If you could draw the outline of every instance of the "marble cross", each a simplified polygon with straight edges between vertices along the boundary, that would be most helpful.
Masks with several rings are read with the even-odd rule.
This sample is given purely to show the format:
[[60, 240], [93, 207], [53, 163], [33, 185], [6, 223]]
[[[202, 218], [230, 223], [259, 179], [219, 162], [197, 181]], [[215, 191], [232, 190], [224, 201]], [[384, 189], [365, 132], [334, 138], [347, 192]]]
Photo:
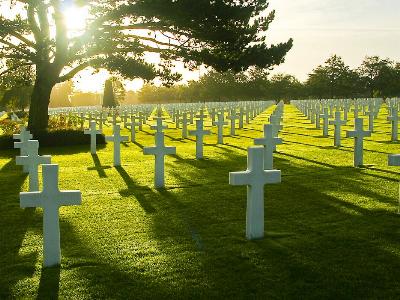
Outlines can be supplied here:
[[264, 149], [264, 169], [267, 170], [272, 170], [273, 168], [273, 153], [276, 148], [276, 145], [281, 144], [282, 144], [282, 139], [277, 137], [273, 136], [273, 126], [270, 124], [265, 124], [264, 127], [264, 137], [262, 138], [258, 138], [254, 140], [255, 145], [262, 145]]
[[186, 139], [188, 136], [188, 128], [187, 130], [188, 125], [190, 122], [189, 118], [188, 120], [187, 112], [183, 112], [182, 115], [182, 138]]
[[127, 124], [130, 129], [131, 135], [131, 141], [133, 144], [136, 140], [136, 126], [140, 126], [140, 122], [136, 122], [137, 117], [133, 115], [131, 115], [130, 120], [131, 121]]
[[90, 129], [84, 131], [84, 134], [89, 135], [90, 135], [91, 147], [91, 154], [96, 154], [96, 148], [97, 142], [96, 137], [97, 135], [102, 133], [102, 131], [96, 129], [96, 123], [95, 121], [91, 121], [90, 124]]
[[203, 121], [201, 118], [200, 120], [196, 120], [196, 130], [193, 130], [189, 131], [189, 135], [194, 136], [196, 136], [196, 159], [202, 159], [203, 157], [203, 140], [205, 135], [209, 135], [211, 134], [210, 130], [204, 130], [203, 127]]
[[143, 151], [145, 155], [155, 155], [155, 171], [154, 175], [155, 185], [156, 188], [163, 188], [165, 185], [165, 175], [164, 166], [165, 164], [164, 159], [165, 155], [169, 155], [176, 154], [176, 147], [165, 146], [164, 137], [164, 132], [155, 132], [155, 147], [144, 147]]
[[347, 131], [346, 137], [350, 137], [355, 139], [354, 154], [354, 167], [358, 167], [363, 165], [363, 139], [366, 137], [370, 137], [371, 135], [371, 131], [364, 131], [363, 126], [363, 119], [359, 118], [355, 119], [355, 127], [354, 131]]
[[218, 136], [217, 144], [223, 144], [223, 129], [224, 125], [226, 125], [229, 123], [224, 121], [224, 115], [225, 114], [221, 113], [219, 114], [218, 115], [218, 121], [214, 121], [213, 124], [213, 126], [217, 126]]
[[[388, 160], [388, 165], [391, 166], [395, 166], [400, 167], [400, 154], [397, 154], [393, 155], [389, 155]], [[400, 185], [399, 187], [399, 199], [398, 212], [396, 213], [400, 214]]]
[[51, 164], [51, 156], [42, 156], [38, 155], [39, 144], [38, 140], [29, 140], [27, 143], [26, 152], [26, 156], [16, 156], [16, 165], [26, 165], [29, 173], [29, 191], [39, 191], [38, 169], [39, 165], [44, 164]]
[[339, 147], [341, 146], [341, 129], [342, 125], [346, 125], [347, 122], [345, 120], [341, 120], [341, 113], [340, 111], [336, 111], [335, 114], [335, 119], [330, 121], [329, 122], [330, 125], [334, 125], [335, 130], [334, 131], [334, 146]]
[[371, 133], [374, 132], [374, 124], [375, 112], [370, 106], [370, 110], [369, 111], [364, 113], [364, 114], [368, 116], [368, 121], [369, 119], [368, 125], [369, 129], [368, 129]]
[[113, 128], [113, 135], [111, 136], [106, 136], [106, 141], [109, 141], [114, 143], [114, 166], [120, 166], [121, 164], [121, 155], [120, 146], [121, 142], [124, 142], [129, 140], [128, 136], [121, 136], [120, 131], [120, 125], [114, 125]]
[[327, 107], [326, 106], [323, 110], [323, 114], [320, 115], [320, 117], [323, 121], [323, 135], [324, 137], [328, 137], [329, 135], [329, 111]]
[[155, 118], [156, 120], [156, 124], [151, 126], [152, 131], [153, 130], [156, 130], [157, 133], [162, 132], [163, 132], [164, 129], [168, 129], [168, 126], [164, 125], [163, 124], [163, 118], [161, 117], [157, 117]]
[[24, 192], [20, 193], [20, 204], [21, 208], [32, 207], [41, 207], [43, 211], [43, 263], [45, 267], [48, 267], [60, 265], [61, 258], [60, 243], [59, 212], [59, 208], [62, 206], [81, 205], [81, 191], [60, 191], [58, 185], [58, 165], [54, 164], [46, 164], [42, 166], [43, 172], [43, 192]]
[[[31, 139], [33, 138], [32, 134], [23, 126], [20, 127], [20, 132], [19, 134], [15, 134], [13, 135], [13, 139], [17, 139], [21, 140], [18, 142], [14, 142], [14, 148], [19, 148], [20, 150], [20, 156], [25, 156], [28, 154], [27, 153], [26, 149], [28, 144], [27, 142]], [[28, 173], [28, 169], [27, 165], [23, 165], [23, 171], [24, 173]]]
[[229, 119], [231, 124], [230, 129], [230, 135], [233, 136], [235, 135], [235, 130], [236, 120], [239, 119], [239, 116], [237, 115], [235, 110], [231, 110], [230, 114], [227, 117], [228, 121]]
[[391, 110], [391, 114], [388, 118], [388, 122], [389, 120], [391, 123], [392, 128], [391, 137], [391, 141], [398, 141], [398, 124], [399, 120], [398, 111], [396, 107], [392, 107]]
[[259, 147], [249, 147], [248, 149], [247, 170], [242, 172], [229, 172], [229, 185], [247, 185], [247, 199], [246, 222], [246, 237], [250, 240], [264, 238], [264, 185], [269, 184], [281, 183], [281, 171], [277, 170], [264, 170], [264, 150]]

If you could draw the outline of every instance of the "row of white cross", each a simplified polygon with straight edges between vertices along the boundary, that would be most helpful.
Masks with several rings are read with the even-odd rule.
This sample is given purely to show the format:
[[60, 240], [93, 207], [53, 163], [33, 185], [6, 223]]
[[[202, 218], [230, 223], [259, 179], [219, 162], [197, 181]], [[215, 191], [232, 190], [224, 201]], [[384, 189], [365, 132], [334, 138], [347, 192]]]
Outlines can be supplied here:
[[[51, 156], [41, 156], [38, 154], [39, 144], [38, 140], [31, 140], [32, 134], [22, 126], [19, 134], [14, 135], [14, 139], [21, 140], [14, 143], [14, 147], [20, 149], [20, 156], [17, 156], [16, 163], [23, 166], [23, 171], [29, 173], [29, 192], [20, 192], [20, 204], [21, 208], [34, 207], [41, 207], [43, 211], [43, 263], [45, 267], [59, 265], [61, 260], [60, 241], [59, 216], [59, 208], [62, 206], [77, 205], [81, 204], [81, 191], [60, 191], [58, 185], [59, 166], [56, 164], [51, 164]], [[43, 184], [42, 191], [39, 191], [38, 168], [42, 164]]]

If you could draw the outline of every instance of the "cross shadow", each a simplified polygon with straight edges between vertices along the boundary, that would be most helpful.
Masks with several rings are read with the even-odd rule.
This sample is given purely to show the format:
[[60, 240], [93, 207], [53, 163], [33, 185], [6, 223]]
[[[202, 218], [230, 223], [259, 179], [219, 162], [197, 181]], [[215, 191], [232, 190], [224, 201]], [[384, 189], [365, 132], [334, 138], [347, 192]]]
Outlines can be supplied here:
[[93, 161], [95, 165], [94, 167], [89, 167], [86, 169], [91, 170], [96, 170], [101, 178], [106, 178], [107, 176], [104, 170], [106, 169], [110, 169], [112, 167], [108, 166], [102, 166], [97, 154], [91, 154]]
[[58, 266], [56, 267], [46, 268], [42, 268], [41, 275], [38, 292], [37, 299], [58, 299], [60, 279], [60, 267]]
[[132, 143], [134, 144], [140, 148], [143, 149], [144, 147], [144, 145], [136, 141]]
[[122, 178], [127, 186], [127, 189], [123, 190], [119, 192], [122, 197], [127, 197], [134, 196], [145, 211], [145, 212], [150, 214], [156, 212], [155, 207], [151, 204], [150, 199], [154, 199], [154, 193], [149, 187], [145, 186], [141, 186], [136, 183], [130, 176], [122, 166], [116, 166], [115, 168]]

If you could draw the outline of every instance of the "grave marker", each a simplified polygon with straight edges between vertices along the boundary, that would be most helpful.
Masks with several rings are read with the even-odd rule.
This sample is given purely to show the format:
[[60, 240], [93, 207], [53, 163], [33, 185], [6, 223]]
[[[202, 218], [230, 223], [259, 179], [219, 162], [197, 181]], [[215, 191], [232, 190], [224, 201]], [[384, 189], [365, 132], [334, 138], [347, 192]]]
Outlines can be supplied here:
[[81, 191], [60, 191], [58, 187], [58, 165], [52, 164], [46, 164], [42, 166], [43, 172], [43, 192], [24, 192], [20, 193], [20, 204], [21, 208], [32, 207], [41, 207], [43, 210], [43, 263], [45, 267], [49, 267], [59, 265], [61, 260], [60, 245], [59, 211], [60, 206], [81, 205]]
[[248, 157], [247, 170], [243, 172], [229, 172], [229, 184], [234, 185], [247, 185], [247, 199], [246, 222], [246, 237], [250, 240], [264, 238], [264, 184], [273, 184], [281, 182], [281, 171], [277, 170], [264, 170], [264, 149], [257, 147], [248, 147]]

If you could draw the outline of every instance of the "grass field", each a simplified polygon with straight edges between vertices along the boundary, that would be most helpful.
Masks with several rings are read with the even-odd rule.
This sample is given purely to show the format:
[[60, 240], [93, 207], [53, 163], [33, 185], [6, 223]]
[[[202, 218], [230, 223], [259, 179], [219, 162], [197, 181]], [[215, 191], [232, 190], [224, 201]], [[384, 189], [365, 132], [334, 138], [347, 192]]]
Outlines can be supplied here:
[[[397, 214], [399, 169], [387, 167], [387, 154], [400, 153], [399, 143], [390, 143], [390, 128], [385, 107], [376, 122], [376, 133], [366, 140], [364, 156], [365, 168], [353, 169], [353, 139], [344, 139], [342, 148], [333, 148], [333, 129], [327, 139], [293, 106], [285, 105], [283, 143], [275, 157], [276, 168], [282, 170], [282, 184], [265, 187], [265, 240], [247, 241], [245, 237], [246, 188], [228, 186], [228, 172], [246, 170], [246, 150], [256, 137], [262, 137], [262, 127], [273, 108], [268, 109], [234, 137], [225, 136], [226, 145], [216, 145], [216, 134], [205, 139], [204, 160], [196, 162], [194, 138], [182, 140], [180, 130], [166, 129], [166, 145], [177, 146], [177, 155], [166, 158], [166, 189], [153, 189], [154, 156], [143, 156], [142, 147], [154, 144], [152, 132], [147, 126], [137, 134], [137, 143], [122, 145], [122, 167], [112, 168], [112, 143], [91, 156], [89, 147], [43, 148], [40, 153], [52, 155], [52, 162], [60, 165], [60, 189], [80, 189], [84, 198], [81, 206], [60, 208], [62, 262], [59, 268], [42, 269], [42, 210], [19, 208], [19, 192], [27, 189], [27, 178], [15, 164], [16, 151], [0, 151], [0, 298], [63, 298], [67, 299], [132, 298], [150, 299], [183, 298], [261, 299], [268, 298], [396, 299], [400, 294], [400, 215]], [[352, 121], [343, 130], [354, 127]]]

